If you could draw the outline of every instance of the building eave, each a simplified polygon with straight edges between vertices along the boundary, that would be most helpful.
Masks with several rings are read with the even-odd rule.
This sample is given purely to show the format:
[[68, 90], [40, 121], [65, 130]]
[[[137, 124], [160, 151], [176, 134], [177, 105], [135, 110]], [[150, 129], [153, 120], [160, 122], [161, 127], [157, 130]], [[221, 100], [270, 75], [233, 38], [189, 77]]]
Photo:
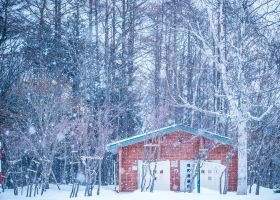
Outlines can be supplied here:
[[181, 131], [187, 133], [204, 137], [215, 141], [221, 143], [229, 145], [232, 145], [232, 139], [228, 137], [223, 136], [207, 131], [199, 129], [192, 128], [185, 125], [179, 124], [175, 125], [174, 125], [163, 128], [153, 131], [142, 134], [137, 135], [121, 140], [111, 143], [106, 146], [107, 151], [111, 152], [112, 153], [117, 153], [119, 148], [145, 141], [156, 137], [163, 136], [170, 133], [177, 131]]

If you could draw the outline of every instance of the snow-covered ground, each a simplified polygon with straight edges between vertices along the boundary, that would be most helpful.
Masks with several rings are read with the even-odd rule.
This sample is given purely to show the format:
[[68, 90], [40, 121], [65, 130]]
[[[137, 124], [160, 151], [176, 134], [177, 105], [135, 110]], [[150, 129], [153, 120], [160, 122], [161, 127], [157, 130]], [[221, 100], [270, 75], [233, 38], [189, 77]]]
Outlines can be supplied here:
[[[96, 196], [96, 190], [93, 197], [83, 197], [84, 188], [81, 188], [77, 198], [71, 198], [77, 200], [96, 199], [95, 200], [154, 200], [214, 200], [274, 200], [280, 200], [280, 194], [273, 193], [273, 191], [266, 188], [261, 188], [261, 194], [259, 195], [250, 194], [246, 196], [239, 196], [234, 193], [230, 193], [226, 195], [221, 195], [216, 191], [209, 190], [202, 188], [201, 192], [200, 194], [194, 193], [187, 193], [167, 191], [156, 191], [153, 193], [145, 192], [147, 193], [142, 193], [138, 191], [130, 193], [117, 193], [113, 191], [112, 187], [102, 187], [100, 196]], [[69, 199], [70, 191], [72, 186], [61, 186], [61, 191], [57, 190], [56, 185], [51, 185], [51, 188], [42, 196], [39, 195], [35, 197], [27, 198], [24, 195], [14, 196], [12, 190], [7, 190], [3, 193], [0, 194], [0, 200], [20, 200], [24, 199], [37, 200], [64, 200]]]

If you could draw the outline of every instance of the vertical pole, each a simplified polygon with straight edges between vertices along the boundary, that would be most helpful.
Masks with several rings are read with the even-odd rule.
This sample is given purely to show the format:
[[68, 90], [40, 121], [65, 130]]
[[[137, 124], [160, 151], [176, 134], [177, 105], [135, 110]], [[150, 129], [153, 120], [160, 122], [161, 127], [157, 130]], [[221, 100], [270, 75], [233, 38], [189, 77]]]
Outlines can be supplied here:
[[[0, 188], [2, 188], [2, 180], [3, 182], [2, 177], [2, 168], [1, 163], [2, 165], [1, 161], [2, 163], [2, 150], [1, 146], [2, 148], [1, 144], [1, 140], [0, 142]], [[0, 191], [0, 193], [1, 193], [1, 192]]]
[[116, 161], [113, 160], [113, 178], [115, 190], [116, 190]]
[[122, 148], [119, 148], [118, 155], [119, 155], [118, 159], [119, 163], [119, 167], [118, 165], [119, 169], [118, 171], [119, 175], [118, 178], [119, 192], [123, 191], [122, 190], [122, 175], [123, 177], [122, 172]]
[[197, 193], [200, 193], [200, 159], [198, 159], [197, 173]]

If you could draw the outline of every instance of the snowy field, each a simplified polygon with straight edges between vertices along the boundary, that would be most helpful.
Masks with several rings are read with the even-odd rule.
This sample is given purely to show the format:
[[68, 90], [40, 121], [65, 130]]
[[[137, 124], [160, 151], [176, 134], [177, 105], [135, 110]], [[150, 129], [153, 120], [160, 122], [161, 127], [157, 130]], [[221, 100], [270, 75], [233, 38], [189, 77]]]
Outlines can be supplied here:
[[[77, 198], [71, 198], [77, 200], [96, 199], [94, 200], [221, 200], [268, 200], [280, 200], [280, 194], [276, 194], [271, 190], [265, 188], [261, 188], [261, 193], [259, 196], [251, 194], [244, 196], [239, 196], [234, 193], [230, 193], [226, 195], [220, 195], [215, 191], [209, 190], [202, 188], [201, 194], [193, 193], [189, 194], [189, 193], [176, 192], [166, 191], [156, 191], [153, 193], [142, 193], [138, 191], [130, 193], [115, 193], [111, 187], [102, 187], [100, 196], [96, 196], [96, 190], [93, 197], [84, 197], [83, 194], [84, 188], [81, 188]], [[62, 186], [60, 191], [57, 190], [56, 186], [52, 185], [51, 184], [51, 188], [42, 196], [38, 196], [29, 198], [22, 196], [14, 196], [11, 190], [7, 190], [3, 193], [0, 194], [0, 200], [20, 200], [24, 199], [39, 200], [64, 200], [69, 199], [70, 189], [71, 191], [71, 186]]]

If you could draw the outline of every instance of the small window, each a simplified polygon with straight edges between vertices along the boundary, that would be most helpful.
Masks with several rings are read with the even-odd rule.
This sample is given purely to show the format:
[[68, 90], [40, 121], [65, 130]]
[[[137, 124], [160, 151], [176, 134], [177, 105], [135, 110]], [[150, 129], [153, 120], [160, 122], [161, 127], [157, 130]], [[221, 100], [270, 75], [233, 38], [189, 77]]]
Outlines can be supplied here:
[[190, 169], [187, 169], [187, 173], [190, 173]]
[[201, 170], [201, 173], [204, 174], [205, 172], [205, 170]]
[[212, 177], [210, 176], [208, 176], [208, 180], [211, 181], [212, 179]]
[[189, 164], [187, 164], [187, 167], [191, 167], [191, 165]]
[[190, 180], [187, 180], [187, 183], [190, 183]]
[[212, 172], [212, 170], [208, 170], [208, 173], [211, 174]]
[[187, 178], [190, 178], [190, 174], [187, 174]]

